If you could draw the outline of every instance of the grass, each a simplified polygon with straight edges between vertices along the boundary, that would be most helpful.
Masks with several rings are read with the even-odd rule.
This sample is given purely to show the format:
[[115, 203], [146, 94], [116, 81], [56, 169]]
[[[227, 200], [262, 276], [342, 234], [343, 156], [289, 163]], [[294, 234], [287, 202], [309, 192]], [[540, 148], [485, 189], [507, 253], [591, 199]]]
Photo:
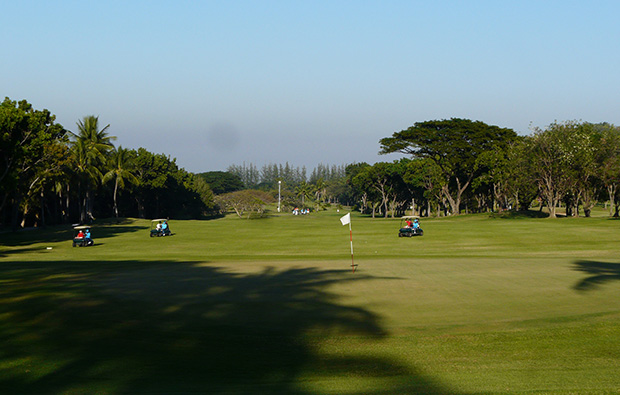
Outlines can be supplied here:
[[364, 218], [354, 214], [352, 225], [357, 271], [352, 274], [348, 228], [337, 221], [344, 213], [328, 211], [305, 216], [273, 215], [264, 219], [242, 220], [232, 217], [209, 221], [171, 221], [172, 237], [148, 238], [149, 221], [132, 219], [99, 223], [93, 228], [94, 248], [71, 248], [71, 230], [65, 227], [3, 235], [0, 258], [0, 393], [198, 393], [379, 394], [408, 393], [463, 394], [513, 393], [606, 394], [620, 391], [620, 262], [616, 244], [620, 237], [619, 221], [605, 217], [548, 219], [531, 216], [472, 215], [422, 220], [424, 237], [397, 238], [399, 220]]

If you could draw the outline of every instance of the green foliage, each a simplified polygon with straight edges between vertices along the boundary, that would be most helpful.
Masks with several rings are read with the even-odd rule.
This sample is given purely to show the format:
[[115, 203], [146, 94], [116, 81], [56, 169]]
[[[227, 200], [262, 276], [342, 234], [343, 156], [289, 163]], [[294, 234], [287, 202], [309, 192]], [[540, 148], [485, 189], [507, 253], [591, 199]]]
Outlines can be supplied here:
[[264, 214], [266, 204], [275, 202], [274, 201], [273, 197], [263, 191], [255, 190], [242, 190], [216, 196], [216, 203], [226, 212], [232, 209], [240, 219], [246, 214], [249, 219], [254, 212], [260, 216]]
[[110, 157], [109, 164], [110, 169], [103, 177], [103, 183], [114, 179], [114, 209], [115, 215], [118, 219], [117, 193], [119, 188], [121, 189], [125, 188], [125, 180], [133, 184], [138, 184], [139, 180], [134, 175], [131, 170], [133, 164], [131, 161], [131, 156], [129, 150], [122, 148], [120, 145], [118, 148], [114, 149]]
[[213, 193], [220, 194], [232, 192], [244, 189], [244, 185], [240, 177], [236, 174], [230, 172], [214, 171], [209, 172], [199, 173], [197, 175], [203, 179], [209, 186]]
[[444, 197], [450, 202], [452, 214], [460, 213], [462, 196], [476, 175], [476, 164], [480, 156], [485, 152], [492, 150], [505, 150], [516, 137], [514, 130], [490, 126], [482, 122], [454, 118], [449, 120], [418, 122], [408, 129], [394, 133], [392, 137], [380, 139], [381, 150], [383, 154], [398, 152], [409, 154], [416, 158], [425, 158], [434, 161], [441, 171], [445, 180], [443, 190]]
[[[100, 127], [98, 117], [91, 115], [77, 121], [77, 133], [69, 132], [72, 141], [48, 110], [36, 111], [25, 100], [18, 103], [6, 98], [0, 106], [0, 226], [40, 226], [49, 223], [86, 222], [98, 216], [116, 216], [200, 218], [226, 210], [225, 206], [218, 207], [214, 196], [249, 188], [262, 191], [269, 199], [257, 199], [264, 203], [278, 195], [285, 210], [295, 207], [313, 207], [317, 212], [335, 204], [353, 205], [364, 213], [399, 216], [412, 209], [413, 213], [425, 216], [475, 212], [527, 209], [534, 200], [541, 206], [549, 206], [552, 217], [556, 208], [563, 205], [568, 216], [578, 216], [581, 210], [588, 217], [599, 200], [608, 200], [610, 215], [619, 215], [620, 129], [610, 124], [592, 124], [573, 121], [553, 124], [544, 129], [534, 129], [532, 136], [518, 137], [512, 130], [464, 119], [417, 122], [413, 126], [380, 141], [381, 153], [398, 152], [410, 154], [411, 158], [373, 164], [357, 163], [344, 166], [318, 165], [307, 178], [306, 168], [293, 167], [289, 163], [264, 165], [260, 170], [254, 165], [231, 166], [228, 172], [205, 172], [196, 176], [177, 166], [176, 160], [164, 154], [154, 154], [141, 147], [137, 150], [115, 149], [108, 131], [110, 125]], [[256, 201], [251, 211], [260, 212], [263, 204]]]
[[[6, 98], [0, 105], [0, 197], [0, 224], [4, 219], [4, 208], [8, 205], [12, 207], [14, 215], [20, 207], [22, 211], [28, 212], [30, 207], [37, 204], [37, 193], [39, 196], [44, 185], [57, 175], [66, 158], [66, 152], [61, 146], [66, 143], [66, 130], [60, 125], [55, 123], [55, 117], [47, 110], [34, 110], [31, 104], [24, 100], [17, 102]], [[17, 216], [13, 215], [12, 226], [17, 227]]]
[[177, 166], [176, 159], [172, 159], [164, 154], [154, 154], [140, 147], [134, 154], [134, 171], [139, 183], [133, 188], [132, 193], [138, 205], [138, 209], [141, 217], [150, 218], [199, 218], [213, 214], [216, 210], [212, 192], [208, 185], [194, 175]]

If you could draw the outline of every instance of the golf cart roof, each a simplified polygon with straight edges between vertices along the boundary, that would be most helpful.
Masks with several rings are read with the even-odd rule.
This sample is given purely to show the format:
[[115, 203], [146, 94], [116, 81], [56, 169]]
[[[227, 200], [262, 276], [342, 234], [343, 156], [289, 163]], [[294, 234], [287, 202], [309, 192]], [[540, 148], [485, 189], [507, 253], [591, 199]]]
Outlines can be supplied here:
[[153, 219], [152, 222], [166, 221], [169, 219]]
[[77, 230], [82, 230], [89, 229], [92, 227], [88, 226], [74, 226], [74, 229]]
[[400, 218], [405, 219], [415, 219], [420, 217], [418, 216], [403, 216]]

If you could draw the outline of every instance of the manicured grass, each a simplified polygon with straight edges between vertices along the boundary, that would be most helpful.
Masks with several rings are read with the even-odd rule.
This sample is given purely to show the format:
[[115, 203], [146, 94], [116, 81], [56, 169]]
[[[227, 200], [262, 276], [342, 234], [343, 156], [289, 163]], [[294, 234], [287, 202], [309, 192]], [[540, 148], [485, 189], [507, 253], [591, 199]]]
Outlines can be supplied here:
[[72, 248], [70, 228], [64, 227], [2, 235], [0, 271], [0, 392], [11, 393], [288, 393], [381, 394], [404, 393], [466, 394], [481, 393], [618, 393], [620, 387], [620, 260], [617, 246], [620, 239], [620, 222], [599, 214], [594, 218], [531, 218], [527, 216], [472, 215], [422, 220], [424, 237], [398, 238], [399, 220], [366, 218], [353, 214], [353, 239], [357, 271], [352, 274], [348, 228], [337, 220], [345, 213], [332, 210], [307, 216], [273, 215], [265, 219], [245, 220], [230, 217], [209, 221], [170, 221], [174, 237], [150, 238], [146, 220], [101, 221], [93, 227], [94, 247]]

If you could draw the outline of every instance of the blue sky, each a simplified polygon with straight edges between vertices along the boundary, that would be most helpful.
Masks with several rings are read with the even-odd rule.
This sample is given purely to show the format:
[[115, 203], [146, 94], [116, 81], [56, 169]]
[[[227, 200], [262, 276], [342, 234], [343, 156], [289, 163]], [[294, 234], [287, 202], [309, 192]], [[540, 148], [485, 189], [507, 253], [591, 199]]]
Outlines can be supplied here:
[[514, 129], [521, 134], [530, 134], [530, 126], [544, 127], [557, 120], [620, 123], [620, 2], [610, 1], [226, 1], [1, 1], [0, 30], [3, 40], [0, 67], [0, 94], [15, 100], [26, 99], [38, 109], [48, 108], [65, 128], [75, 131], [77, 121], [87, 115], [97, 115], [112, 135], [118, 136], [117, 145], [168, 154], [187, 170], [197, 172], [226, 169], [230, 164], [252, 163], [259, 167], [272, 163], [313, 168], [318, 164], [389, 161], [399, 156], [378, 156], [379, 140], [420, 121], [460, 117]]

